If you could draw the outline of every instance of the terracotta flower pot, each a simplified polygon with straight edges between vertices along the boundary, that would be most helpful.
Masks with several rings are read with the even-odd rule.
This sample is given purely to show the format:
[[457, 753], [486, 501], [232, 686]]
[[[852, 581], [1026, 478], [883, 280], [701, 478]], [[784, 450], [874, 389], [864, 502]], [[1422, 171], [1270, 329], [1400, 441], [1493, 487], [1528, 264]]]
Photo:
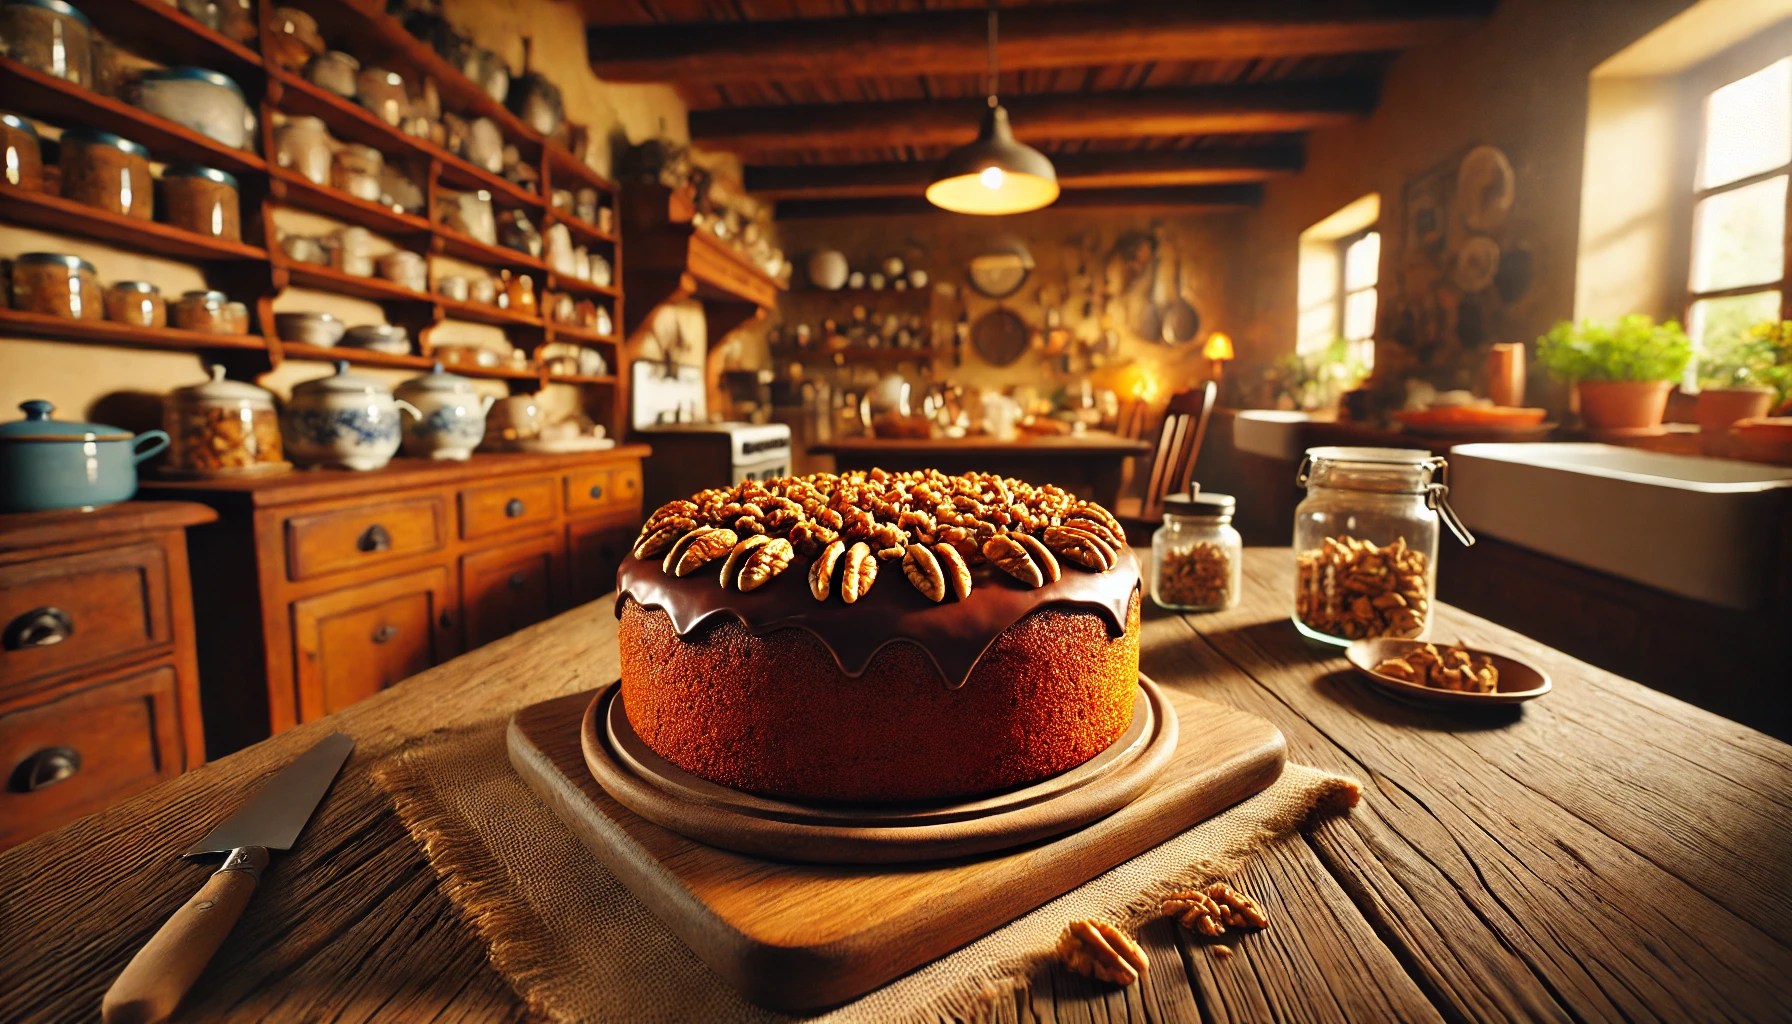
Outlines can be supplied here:
[[1702, 388], [1698, 393], [1696, 411], [1697, 419], [1703, 433], [1724, 435], [1732, 424], [1739, 420], [1766, 416], [1775, 394], [1771, 387]]
[[1657, 427], [1661, 424], [1669, 393], [1674, 385], [1672, 381], [1583, 381], [1578, 384], [1580, 415], [1589, 429], [1596, 431], [1641, 431]]

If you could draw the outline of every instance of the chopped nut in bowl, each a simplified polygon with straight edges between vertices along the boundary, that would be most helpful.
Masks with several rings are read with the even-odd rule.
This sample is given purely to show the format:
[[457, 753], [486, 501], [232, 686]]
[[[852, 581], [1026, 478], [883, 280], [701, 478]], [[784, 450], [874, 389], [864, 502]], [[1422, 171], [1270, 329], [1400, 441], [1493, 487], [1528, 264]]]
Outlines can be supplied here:
[[1355, 640], [1347, 650], [1347, 660], [1365, 677], [1385, 691], [1401, 698], [1433, 703], [1509, 704], [1530, 700], [1549, 692], [1552, 685], [1548, 675], [1535, 667], [1505, 655], [1461, 646], [1444, 646], [1394, 638]]

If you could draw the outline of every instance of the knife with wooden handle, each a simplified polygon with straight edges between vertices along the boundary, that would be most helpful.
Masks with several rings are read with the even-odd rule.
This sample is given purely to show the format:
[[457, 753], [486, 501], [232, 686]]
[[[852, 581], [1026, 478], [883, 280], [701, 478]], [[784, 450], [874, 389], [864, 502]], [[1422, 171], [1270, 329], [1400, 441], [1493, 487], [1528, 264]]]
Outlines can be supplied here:
[[355, 744], [350, 736], [336, 732], [305, 752], [269, 781], [241, 810], [215, 828], [183, 857], [191, 858], [225, 853], [225, 861], [194, 896], [170, 917], [124, 969], [104, 996], [101, 1007], [104, 1024], [154, 1024], [170, 1017], [245, 909], [273, 850], [289, 850], [330, 786]]

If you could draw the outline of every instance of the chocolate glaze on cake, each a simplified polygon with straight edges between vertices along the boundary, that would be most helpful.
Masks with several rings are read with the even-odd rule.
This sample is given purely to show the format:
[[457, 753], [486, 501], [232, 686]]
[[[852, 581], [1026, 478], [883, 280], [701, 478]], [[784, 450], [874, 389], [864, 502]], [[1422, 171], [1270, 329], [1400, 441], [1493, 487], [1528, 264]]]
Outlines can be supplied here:
[[618, 570], [617, 617], [630, 599], [645, 607], [665, 610], [681, 638], [722, 616], [735, 618], [760, 637], [783, 628], [803, 629], [820, 639], [845, 675], [859, 677], [879, 649], [899, 641], [910, 641], [927, 653], [951, 689], [962, 687], [985, 650], [1006, 630], [1034, 610], [1055, 606], [1085, 609], [1101, 614], [1111, 639], [1125, 635], [1129, 609], [1140, 586], [1139, 563], [1130, 549], [1122, 548], [1116, 565], [1106, 572], [1088, 572], [1066, 566], [1060, 579], [1036, 590], [985, 566], [974, 570], [974, 587], [967, 599], [933, 603], [906, 581], [898, 564], [884, 563], [874, 586], [856, 604], [814, 600], [807, 583], [809, 559], [801, 559], [757, 591], [745, 592], [719, 587], [714, 573], [706, 570], [681, 578], [663, 572], [659, 561], [628, 557]]

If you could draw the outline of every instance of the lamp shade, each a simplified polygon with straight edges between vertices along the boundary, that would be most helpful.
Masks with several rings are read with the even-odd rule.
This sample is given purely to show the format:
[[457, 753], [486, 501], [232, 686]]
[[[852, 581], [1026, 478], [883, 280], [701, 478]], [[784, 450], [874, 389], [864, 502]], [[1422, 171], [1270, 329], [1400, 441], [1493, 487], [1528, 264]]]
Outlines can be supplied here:
[[1060, 191], [1053, 165], [1043, 153], [1014, 140], [1005, 108], [995, 105], [986, 112], [977, 140], [947, 154], [925, 196], [933, 204], [949, 211], [981, 215], [1000, 215], [1026, 212], [1044, 207], [1056, 200]]
[[1229, 336], [1222, 332], [1216, 332], [1211, 333], [1204, 345], [1202, 352], [1203, 356], [1209, 360], [1220, 361], [1230, 360], [1235, 357], [1234, 346]]

